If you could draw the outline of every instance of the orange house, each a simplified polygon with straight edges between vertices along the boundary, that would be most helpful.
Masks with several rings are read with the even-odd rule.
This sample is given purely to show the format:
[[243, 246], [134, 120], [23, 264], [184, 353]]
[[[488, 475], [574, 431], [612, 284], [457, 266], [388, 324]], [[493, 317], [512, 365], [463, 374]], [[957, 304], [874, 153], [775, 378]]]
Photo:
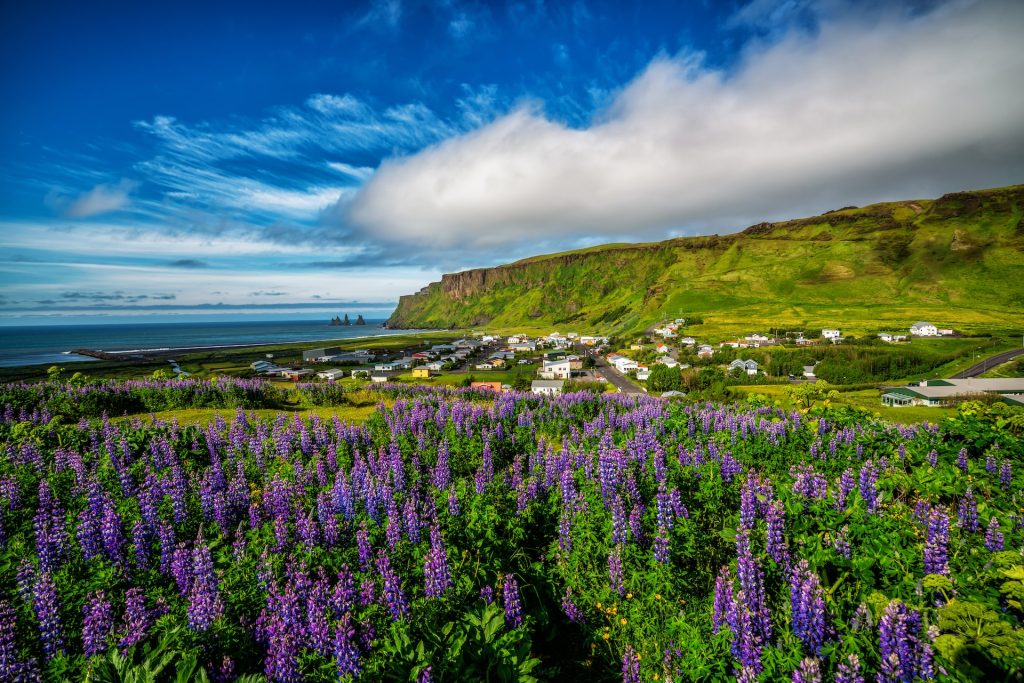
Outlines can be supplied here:
[[470, 386], [475, 389], [478, 388], [488, 389], [492, 391], [498, 392], [502, 392], [502, 386], [501, 382], [495, 382], [473, 381]]

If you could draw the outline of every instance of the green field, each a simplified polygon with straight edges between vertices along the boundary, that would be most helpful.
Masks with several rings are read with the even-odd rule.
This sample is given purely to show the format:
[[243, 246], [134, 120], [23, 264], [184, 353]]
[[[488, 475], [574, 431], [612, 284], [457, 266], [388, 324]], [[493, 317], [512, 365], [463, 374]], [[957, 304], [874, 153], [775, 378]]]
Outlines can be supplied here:
[[[952, 408], [913, 406], [898, 408], [883, 406], [880, 399], [882, 391], [873, 389], [840, 392], [840, 398], [831, 404], [836, 405], [845, 405], [867, 410], [876, 416], [887, 421], [902, 424], [917, 424], [925, 421], [936, 423], [944, 418], [956, 415], [956, 409]], [[740, 399], [757, 394], [764, 396], [786, 409], [792, 409], [796, 407], [788, 396], [789, 385], [743, 385], [728, 388]]]

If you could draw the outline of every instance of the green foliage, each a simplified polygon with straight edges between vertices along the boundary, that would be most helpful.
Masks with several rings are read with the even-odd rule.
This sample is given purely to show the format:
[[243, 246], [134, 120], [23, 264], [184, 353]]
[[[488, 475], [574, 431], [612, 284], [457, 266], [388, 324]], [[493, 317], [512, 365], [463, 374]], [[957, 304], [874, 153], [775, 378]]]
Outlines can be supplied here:
[[673, 390], [677, 391], [682, 390], [683, 384], [681, 371], [677, 368], [671, 368], [662, 364], [656, 364], [651, 367], [649, 379], [647, 381], [647, 386], [651, 391], [664, 392]]

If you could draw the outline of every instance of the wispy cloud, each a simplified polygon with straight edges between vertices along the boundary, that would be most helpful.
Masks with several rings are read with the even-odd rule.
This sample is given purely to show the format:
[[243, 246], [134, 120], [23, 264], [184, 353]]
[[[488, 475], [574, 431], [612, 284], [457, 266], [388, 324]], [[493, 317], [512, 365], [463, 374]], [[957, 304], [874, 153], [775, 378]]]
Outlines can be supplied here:
[[657, 58], [588, 126], [577, 130], [546, 116], [538, 105], [527, 103], [485, 126], [430, 147], [416, 155], [387, 160], [351, 201], [343, 202], [334, 213], [355, 236], [434, 254], [474, 249], [496, 253], [510, 245], [536, 244], [553, 237], [614, 236], [662, 236], [684, 228], [736, 230], [752, 220], [804, 214], [843, 205], [1019, 181], [1024, 171], [1024, 89], [1019, 88], [1024, 56], [1017, 43], [1024, 28], [1024, 3], [989, 1], [950, 3], [923, 13], [847, 10], [822, 15], [812, 31], [795, 27], [776, 39], [757, 41], [728, 73], [706, 67], [699, 54]]
[[182, 259], [179, 259], [168, 262], [168, 265], [173, 268], [198, 269], [210, 267], [208, 263], [201, 260], [189, 258]]
[[51, 195], [50, 200], [53, 205], [60, 208], [63, 215], [70, 218], [88, 218], [114, 212], [124, 208], [130, 203], [130, 194], [140, 185], [137, 181], [123, 179], [115, 184], [98, 184], [88, 191], [76, 197], [72, 198], [60, 195]]

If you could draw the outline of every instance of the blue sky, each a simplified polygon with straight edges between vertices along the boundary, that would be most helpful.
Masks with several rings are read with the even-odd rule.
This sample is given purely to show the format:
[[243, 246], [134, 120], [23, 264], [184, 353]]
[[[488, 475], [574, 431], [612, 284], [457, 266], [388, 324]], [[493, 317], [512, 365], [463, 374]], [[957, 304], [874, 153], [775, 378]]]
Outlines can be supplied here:
[[0, 53], [5, 104], [0, 119], [0, 324], [101, 319], [140, 314], [170, 318], [226, 309], [252, 316], [320, 316], [343, 311], [385, 314], [397, 299], [447, 272], [596, 243], [738, 230], [753, 222], [811, 214], [839, 206], [1020, 182], [1024, 168], [1024, 51], [1019, 46], [1024, 4], [1017, 2], [845, 2], [838, 0], [664, 3], [575, 2], [425, 3], [394, 0], [364, 3], [101, 3], [7, 3], [0, 17]]

